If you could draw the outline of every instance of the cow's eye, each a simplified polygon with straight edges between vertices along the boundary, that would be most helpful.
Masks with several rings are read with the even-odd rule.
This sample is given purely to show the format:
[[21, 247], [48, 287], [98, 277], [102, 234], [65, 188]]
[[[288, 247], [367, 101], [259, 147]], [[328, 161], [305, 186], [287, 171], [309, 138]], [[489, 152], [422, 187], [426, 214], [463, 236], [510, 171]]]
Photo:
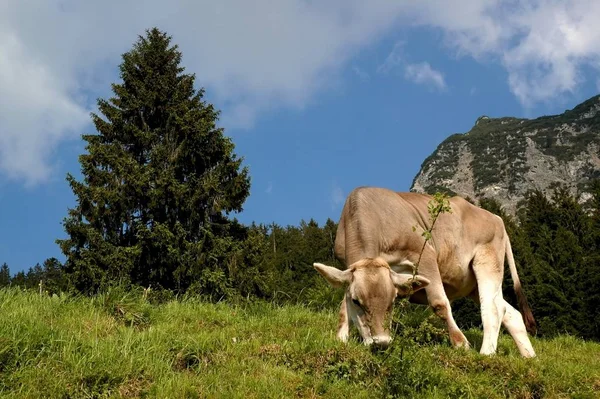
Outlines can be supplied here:
[[360, 307], [361, 306], [360, 301], [356, 298], [352, 298], [352, 301], [355, 305]]

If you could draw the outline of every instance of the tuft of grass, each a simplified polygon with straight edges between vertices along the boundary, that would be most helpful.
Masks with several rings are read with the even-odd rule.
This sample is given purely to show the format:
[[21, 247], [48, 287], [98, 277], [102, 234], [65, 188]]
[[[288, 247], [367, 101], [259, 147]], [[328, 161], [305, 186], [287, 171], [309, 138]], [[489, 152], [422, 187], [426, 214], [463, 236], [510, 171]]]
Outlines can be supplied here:
[[[423, 307], [397, 306], [395, 339], [388, 351], [371, 351], [355, 339], [345, 345], [336, 340], [337, 310], [317, 310], [302, 305], [282, 306], [261, 302], [232, 305], [225, 303], [209, 304], [195, 298], [147, 302], [139, 292], [116, 289], [92, 298], [61, 296], [49, 297], [16, 289], [0, 289], [0, 396], [10, 398], [140, 398], [144, 397], [177, 398], [280, 398], [284, 397], [419, 398], [600, 398], [600, 344], [565, 336], [550, 340], [533, 339], [538, 358], [522, 359], [510, 337], [501, 336], [498, 355], [491, 357], [480, 356], [475, 350], [465, 351], [451, 348], [438, 321]], [[480, 341], [481, 331], [472, 330], [464, 332], [475, 345]]]

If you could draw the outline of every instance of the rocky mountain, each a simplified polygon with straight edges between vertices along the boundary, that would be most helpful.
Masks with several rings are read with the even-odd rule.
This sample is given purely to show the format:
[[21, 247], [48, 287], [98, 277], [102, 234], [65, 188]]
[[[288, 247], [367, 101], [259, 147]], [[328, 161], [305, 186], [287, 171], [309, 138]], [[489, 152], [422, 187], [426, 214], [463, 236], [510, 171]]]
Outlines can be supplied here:
[[596, 96], [561, 114], [541, 117], [534, 119], [522, 119], [510, 117], [494, 118], [480, 116], [470, 131], [452, 135], [442, 142], [437, 148], [422, 164], [419, 172], [412, 182], [411, 191], [426, 192], [445, 191], [474, 199], [485, 197], [497, 199], [509, 213], [514, 213], [528, 190], [534, 188], [547, 192], [556, 183], [566, 184], [573, 191], [582, 193], [582, 201], [589, 197], [585, 190], [590, 179], [600, 177], [600, 96]]

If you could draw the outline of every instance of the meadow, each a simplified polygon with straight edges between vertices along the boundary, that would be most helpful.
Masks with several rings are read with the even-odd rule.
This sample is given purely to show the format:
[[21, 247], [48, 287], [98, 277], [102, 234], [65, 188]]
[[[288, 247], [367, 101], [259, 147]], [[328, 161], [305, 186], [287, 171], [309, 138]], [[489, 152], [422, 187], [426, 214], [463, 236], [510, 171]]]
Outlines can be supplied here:
[[[363, 346], [356, 338], [346, 345], [335, 340], [337, 313], [334, 309], [315, 310], [306, 305], [278, 305], [257, 301], [242, 303], [210, 303], [191, 296], [157, 303], [144, 297], [143, 293], [116, 288], [90, 298], [63, 294], [50, 296], [14, 288], [0, 289], [0, 397], [5, 398], [268, 398], [396, 398], [600, 398], [600, 344], [565, 335], [550, 339], [532, 339], [538, 358], [522, 359], [509, 335], [502, 334], [497, 356], [483, 357], [475, 351], [452, 350], [439, 321], [427, 308], [398, 303], [395, 312], [395, 340], [387, 351], [373, 351]], [[479, 329], [464, 332], [477, 349], [482, 339]]]

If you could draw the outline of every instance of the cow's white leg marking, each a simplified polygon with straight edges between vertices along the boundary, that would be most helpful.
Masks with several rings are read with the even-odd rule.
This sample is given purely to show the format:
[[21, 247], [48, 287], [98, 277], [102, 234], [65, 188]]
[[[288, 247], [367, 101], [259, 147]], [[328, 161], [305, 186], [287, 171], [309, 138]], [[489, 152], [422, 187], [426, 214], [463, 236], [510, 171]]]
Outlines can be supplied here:
[[339, 323], [337, 335], [337, 338], [343, 342], [347, 342], [349, 337], [349, 319], [347, 311], [346, 297], [344, 296], [341, 303], [340, 307], [339, 318]]
[[495, 353], [497, 348], [497, 344], [501, 322], [504, 316], [505, 311], [504, 302], [501, 291], [497, 290], [493, 292], [490, 286], [489, 291], [480, 288], [481, 311], [483, 328], [483, 340], [480, 353], [486, 355], [490, 355]]
[[505, 327], [513, 338], [519, 350], [520, 354], [524, 357], [535, 357], [536, 355], [529, 338], [526, 329], [521, 313], [509, 304], [508, 302], [504, 301], [504, 305], [506, 310], [502, 322]]
[[506, 308], [502, 293], [502, 287], [503, 267], [498, 265], [503, 265], [503, 258], [500, 260], [489, 254], [489, 252], [482, 252], [475, 260], [473, 267], [477, 281], [478, 287], [483, 329], [483, 340], [480, 353], [486, 355], [490, 355], [496, 352], [498, 339], [501, 323], [504, 317]]

